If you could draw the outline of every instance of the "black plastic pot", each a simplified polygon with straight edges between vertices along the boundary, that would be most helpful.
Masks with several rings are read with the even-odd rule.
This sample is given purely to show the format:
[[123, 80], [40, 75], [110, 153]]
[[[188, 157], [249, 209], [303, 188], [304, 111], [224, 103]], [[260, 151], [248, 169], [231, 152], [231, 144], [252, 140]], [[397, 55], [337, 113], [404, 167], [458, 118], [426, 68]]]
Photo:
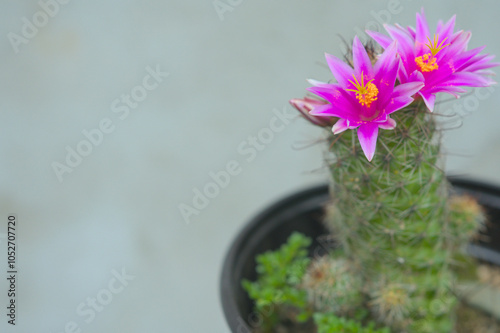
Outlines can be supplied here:
[[[328, 232], [322, 224], [323, 208], [329, 198], [328, 185], [322, 185], [298, 193], [285, 198], [270, 206], [252, 220], [239, 234], [232, 244], [226, 256], [223, 266], [220, 283], [221, 301], [226, 320], [232, 333], [250, 333], [255, 326], [259, 325], [265, 314], [255, 313], [253, 303], [241, 286], [242, 279], [255, 280], [256, 276], [255, 267], [255, 256], [269, 250], [274, 250], [280, 247], [294, 231], [300, 231], [314, 240], [309, 250], [312, 255], [319, 255], [332, 246], [324, 236]], [[486, 232], [488, 241], [469, 245], [469, 253], [476, 258], [500, 265], [500, 188], [471, 180], [456, 178], [450, 178], [454, 190], [459, 193], [466, 193], [476, 198], [485, 209], [489, 221]]]

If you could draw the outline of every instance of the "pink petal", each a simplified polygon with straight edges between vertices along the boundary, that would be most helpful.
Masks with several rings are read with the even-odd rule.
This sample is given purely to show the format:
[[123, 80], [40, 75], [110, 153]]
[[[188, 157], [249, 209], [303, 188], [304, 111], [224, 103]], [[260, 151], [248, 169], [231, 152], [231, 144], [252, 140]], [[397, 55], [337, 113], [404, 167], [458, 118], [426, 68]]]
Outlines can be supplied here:
[[309, 113], [310, 115], [315, 116], [323, 116], [336, 117], [346, 119], [352, 118], [353, 117], [352, 113], [345, 109], [342, 109], [330, 104], [325, 104], [327, 105], [322, 105], [314, 107]]
[[357, 132], [359, 141], [365, 155], [370, 162], [374, 155], [376, 149], [376, 145], [378, 133], [378, 125], [374, 123], [366, 123], [359, 127]]
[[412, 72], [409, 76], [409, 81], [414, 82], [418, 81], [421, 82], [425, 82], [425, 80], [424, 76], [421, 72], [417, 70], [417, 71]]
[[392, 38], [397, 40], [398, 42], [399, 55], [401, 56], [401, 59], [406, 70], [409, 73], [413, 72], [416, 68], [415, 60], [414, 42], [409, 34], [394, 27], [386, 24], [383, 25], [387, 31]]
[[419, 91], [424, 87], [424, 82], [420, 81], [413, 81], [415, 82], [410, 82], [402, 84], [399, 85], [394, 88], [393, 93], [397, 96], [406, 96], [410, 97], [417, 93]]
[[423, 98], [424, 102], [431, 113], [433, 110], [435, 102], [436, 97], [435, 94], [433, 94], [426, 92], [421, 92], [423, 91], [419, 92], [419, 95]]
[[321, 116], [333, 116], [338, 117], [337, 113], [335, 112], [335, 108], [333, 108], [331, 104], [327, 104], [323, 105], [320, 105], [316, 106], [310, 111], [309, 112], [310, 115]]
[[494, 56], [487, 55], [487, 56], [476, 62], [466, 67], [464, 70], [474, 72], [485, 69], [496, 67], [500, 65], [500, 63], [491, 61], [496, 57]]
[[412, 103], [414, 99], [412, 97], [404, 96], [399, 96], [401, 97], [396, 97], [390, 100], [390, 102], [386, 104], [384, 111], [386, 114], [390, 114], [402, 109]]
[[389, 45], [377, 61], [374, 67], [375, 77], [375, 81], [379, 89], [379, 102], [381, 105], [385, 104], [390, 95], [394, 86], [398, 71], [399, 65], [399, 60], [397, 56], [397, 41], [395, 40]]
[[448, 85], [446, 86], [437, 86], [430, 89], [429, 90], [430, 93], [446, 92], [447, 93], [463, 93], [467, 92], [467, 90], [463, 88], [456, 86], [452, 86]]
[[396, 126], [396, 121], [391, 118], [388, 118], [386, 122], [380, 123], [378, 123], [378, 127], [383, 129], [390, 130], [394, 129]]
[[356, 35], [354, 38], [352, 50], [353, 56], [353, 60], [356, 76], [359, 80], [362, 72], [365, 79], [366, 83], [366, 77], [369, 81], [373, 76], [373, 72], [372, 65], [365, 48], [362, 44]]
[[439, 35], [439, 38], [440, 42], [446, 39], [445, 44], [446, 44], [450, 42], [449, 40], [453, 33], [455, 25], [456, 15], [455, 15], [450, 18], [450, 20], [443, 26], [441, 21], [440, 20], [441, 25], [439, 24], [438, 23], [437, 31], [437, 35]]
[[349, 129], [349, 121], [345, 119], [340, 119], [333, 125], [332, 130], [333, 134], [338, 134], [348, 129]]
[[466, 72], [457, 72], [452, 74], [450, 78], [446, 84], [453, 85], [462, 86], [481, 87], [485, 87], [491, 85], [491, 80], [480, 75], [474, 73]]
[[397, 70], [397, 44], [397, 40], [394, 40], [391, 44], [387, 46], [385, 50], [379, 58], [376, 63], [374, 67], [374, 71], [379, 75], [384, 74], [388, 71], [394, 70], [394, 66]]
[[359, 102], [353, 97], [354, 93], [348, 92], [340, 88], [338, 84], [332, 84], [318, 87], [312, 87], [305, 89], [325, 99], [331, 103], [324, 107], [316, 108], [309, 113], [312, 115], [333, 116], [348, 119], [352, 121], [357, 121], [360, 119], [361, 113], [359, 112], [360, 106]]
[[340, 87], [336, 84], [325, 84], [327, 85], [323, 85], [312, 87], [306, 88], [306, 90], [315, 94], [322, 98], [327, 100], [331, 102], [334, 101], [340, 97], [340, 91], [339, 93]]
[[390, 114], [403, 108], [409, 105], [414, 100], [412, 96], [421, 90], [424, 86], [423, 80], [423, 76], [420, 72], [416, 71], [409, 76], [414, 80], [419, 80], [415, 81], [401, 84], [395, 87], [391, 96], [390, 102], [385, 106], [385, 110], [386, 114]]
[[337, 81], [341, 86], [346, 87], [351, 84], [348, 81], [353, 79], [354, 70], [348, 65], [343, 61], [333, 55], [325, 54], [326, 59], [330, 69], [332, 73]]
[[399, 68], [398, 74], [397, 76], [400, 82], [404, 83], [408, 81], [408, 74], [404, 66], [402, 64]]
[[[446, 52], [447, 55], [452, 57], [455, 56], [460, 53], [466, 51], [468, 43], [471, 37], [471, 33], [467, 31], [468, 32], [460, 32], [457, 37], [453, 40], [452, 40], [450, 45], [445, 48]], [[450, 43], [447, 39], [446, 43]]]
[[438, 20], [437, 25], [437, 29], [436, 27], [437, 34], [439, 34], [440, 35], [443, 28], [443, 22], [442, 20]]
[[402, 31], [406, 33], [408, 33], [410, 32], [398, 23], [395, 23], [394, 26]]
[[383, 113], [379, 115], [376, 119], [375, 119], [371, 121], [378, 124], [383, 123], [384, 123], [388, 120], [389, 116], [387, 114]]
[[392, 40], [392, 39], [378, 32], [374, 31], [368, 31], [367, 29], [366, 33], [376, 41], [381, 47], [385, 49], [386, 48], [391, 44]]
[[476, 56], [486, 47], [484, 46], [476, 48], [461, 53], [461, 54], [456, 55], [454, 58], [453, 64], [455, 68], [455, 71], [459, 71], [463, 70], [472, 64], [476, 63], [481, 62], [481, 60], [485, 58], [487, 55], [480, 56]]
[[406, 28], [408, 32], [413, 39], [415, 39], [416, 33], [415, 29], [413, 27], [409, 26], [406, 27], [408, 28]]
[[416, 41], [424, 44], [428, 42], [427, 39], [428, 37], [431, 38], [429, 30], [427, 21], [426, 20], [423, 8], [422, 7], [421, 12], [422, 13], [417, 13], [416, 16], [416, 35], [415, 37]]

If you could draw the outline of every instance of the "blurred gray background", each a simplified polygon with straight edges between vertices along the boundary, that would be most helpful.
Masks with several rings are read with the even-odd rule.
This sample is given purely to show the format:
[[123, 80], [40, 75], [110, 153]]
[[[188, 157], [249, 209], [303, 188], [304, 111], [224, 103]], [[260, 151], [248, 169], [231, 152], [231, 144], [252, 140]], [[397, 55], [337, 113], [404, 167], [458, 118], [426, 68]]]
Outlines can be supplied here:
[[[486, 52], [500, 54], [499, 1], [338, 1], [258, 0], [152, 1], [4, 0], [0, 5], [0, 277], [6, 274], [6, 223], [8, 214], [17, 214], [18, 262], [17, 326], [7, 325], [6, 311], [8, 286], [5, 277], [0, 280], [0, 332], [228, 332], [219, 303], [218, 280], [224, 254], [237, 232], [258, 211], [287, 194], [328, 180], [322, 161], [321, 130], [296, 117], [287, 100], [304, 95], [308, 77], [328, 81], [332, 74], [324, 67], [324, 52], [342, 55], [340, 35], [349, 40], [366, 29], [381, 30], [381, 22], [415, 25], [415, 12], [423, 6], [433, 29], [438, 19], [448, 20], [456, 12], [458, 28], [473, 31], [470, 47], [487, 45]], [[500, 90], [471, 90], [472, 94], [454, 102], [445, 96], [435, 112], [449, 115], [443, 121], [448, 172], [500, 184], [500, 111]], [[211, 197], [203, 200], [197, 192], [207, 190]], [[220, 172], [228, 168], [232, 173], [228, 179]], [[213, 187], [213, 177], [219, 178], [220, 185]], [[279, 125], [279, 131], [271, 129], [271, 123]]]

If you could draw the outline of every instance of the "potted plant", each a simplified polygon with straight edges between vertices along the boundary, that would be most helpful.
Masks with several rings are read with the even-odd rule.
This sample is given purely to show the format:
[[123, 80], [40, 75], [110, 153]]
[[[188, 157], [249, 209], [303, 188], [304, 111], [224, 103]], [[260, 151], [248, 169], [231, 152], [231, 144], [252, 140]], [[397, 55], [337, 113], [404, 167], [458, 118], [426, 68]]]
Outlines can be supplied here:
[[[486, 87], [492, 84], [490, 68], [497, 66], [490, 55], [481, 53], [483, 48], [467, 50], [470, 32], [455, 31], [455, 16], [446, 22], [438, 22], [436, 33], [431, 34], [423, 10], [416, 17], [416, 28], [385, 25], [388, 35], [367, 31], [374, 41], [364, 45], [356, 36], [344, 61], [327, 53], [326, 60], [336, 82], [328, 83], [310, 80], [312, 96], [291, 100], [291, 104], [314, 124], [328, 129], [329, 153], [326, 157], [331, 177], [330, 189], [317, 188], [294, 196], [264, 212], [246, 228], [234, 244], [226, 260], [221, 285], [224, 294], [236, 283], [241, 284], [256, 306], [251, 310], [247, 299], [223, 300], [227, 318], [234, 332], [248, 332], [252, 326], [256, 332], [386, 332], [427, 333], [473, 332], [470, 327], [484, 325], [494, 328], [495, 322], [461, 305], [461, 295], [472, 294], [477, 266], [463, 250], [485, 223], [484, 209], [500, 209], [500, 203], [495, 207], [478, 204], [473, 198], [456, 192], [476, 193], [477, 186], [461, 181], [453, 190], [441, 167], [440, 134], [434, 113], [436, 94], [447, 93], [457, 97], [468, 87]], [[499, 203], [500, 193], [490, 188], [488, 193]], [[242, 318], [241, 311], [255, 315]], [[237, 270], [238, 274], [228, 274], [228, 269]], [[256, 256], [257, 263], [247, 260]], [[322, 238], [323, 246], [316, 244]], [[497, 325], [493, 332], [500, 332]], [[471, 324], [470, 317], [477, 320]]]

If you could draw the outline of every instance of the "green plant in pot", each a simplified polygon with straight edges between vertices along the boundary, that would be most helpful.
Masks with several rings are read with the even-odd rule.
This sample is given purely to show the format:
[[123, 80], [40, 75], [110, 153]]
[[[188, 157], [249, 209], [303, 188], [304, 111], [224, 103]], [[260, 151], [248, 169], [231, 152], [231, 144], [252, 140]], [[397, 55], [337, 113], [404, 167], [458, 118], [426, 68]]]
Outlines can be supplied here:
[[257, 256], [258, 281], [242, 283], [259, 309], [274, 304], [277, 310], [261, 327], [262, 331], [278, 331], [282, 320], [296, 322], [296, 332], [373, 332], [448, 333], [457, 330], [457, 318], [462, 316], [457, 295], [461, 279], [474, 277], [475, 264], [464, 254], [464, 248], [484, 221], [480, 206], [473, 199], [451, 195], [450, 187], [441, 166], [440, 132], [433, 113], [437, 93], [447, 93], [457, 97], [468, 87], [486, 87], [492, 84], [490, 68], [497, 66], [489, 55], [481, 53], [483, 48], [467, 50], [470, 32], [455, 31], [455, 16], [445, 23], [438, 22], [436, 32], [431, 34], [423, 11], [416, 15], [416, 28], [385, 25], [388, 35], [367, 31], [374, 41], [364, 46], [356, 36], [345, 60], [326, 54], [326, 60], [336, 82], [326, 83], [310, 80], [312, 95], [302, 99], [294, 99], [290, 102], [312, 123], [326, 128], [329, 151], [327, 159], [331, 176], [331, 202], [327, 208], [325, 222], [338, 247], [326, 256], [308, 259], [306, 249], [310, 240], [295, 233], [280, 250]]

